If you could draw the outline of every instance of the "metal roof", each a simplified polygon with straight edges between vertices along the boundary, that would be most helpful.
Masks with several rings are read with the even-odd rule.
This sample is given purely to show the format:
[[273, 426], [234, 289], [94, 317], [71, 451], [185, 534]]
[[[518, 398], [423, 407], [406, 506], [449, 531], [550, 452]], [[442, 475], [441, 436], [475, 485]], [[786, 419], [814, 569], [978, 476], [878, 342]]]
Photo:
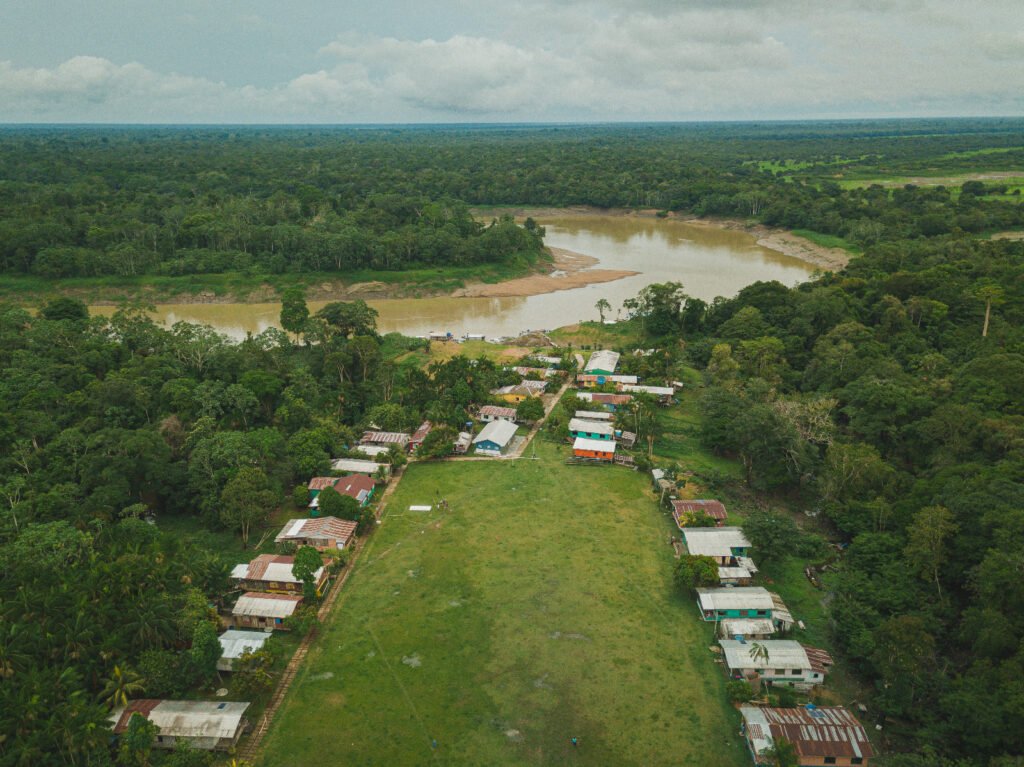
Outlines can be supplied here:
[[[248, 562], [235, 566], [231, 572], [231, 577], [238, 580], [245, 580], [269, 582], [290, 583], [296, 584], [302, 582], [291, 573], [295, 557], [283, 555], [263, 554]], [[314, 574], [314, 579], [318, 582], [323, 573], [324, 569], [322, 565]]]
[[229, 630], [217, 637], [222, 647], [222, 659], [231, 660], [239, 658], [247, 651], [254, 652], [260, 650], [270, 635], [261, 631]]
[[655, 386], [645, 385], [640, 385], [633, 383], [624, 383], [622, 387], [622, 391], [637, 393], [645, 393], [657, 396], [673, 396], [676, 390], [672, 387]]
[[293, 614], [298, 605], [303, 600], [302, 596], [283, 594], [270, 594], [255, 592], [247, 592], [238, 599], [232, 611], [232, 615], [241, 616], [281, 618], [286, 618]]
[[721, 588], [697, 588], [698, 599], [702, 610], [719, 610], [742, 609], [771, 610], [774, 606], [771, 593], [762, 587], [725, 587]]
[[375, 457], [379, 455], [390, 453], [390, 448], [382, 445], [357, 445], [353, 450], [364, 455]]
[[516, 415], [516, 410], [513, 408], [491, 405], [486, 405], [481, 407], [479, 413], [480, 416], [488, 416], [500, 418], [506, 418], [515, 419]]
[[339, 479], [335, 477], [313, 477], [308, 481], [307, 488], [310, 490], [322, 490], [328, 487], [332, 487]]
[[503, 420], [497, 420], [487, 424], [482, 430], [473, 440], [473, 444], [478, 444], [485, 441], [493, 442], [501, 447], [505, 447], [516, 433], [517, 429], [516, 424]]
[[354, 521], [329, 516], [325, 517], [296, 519], [289, 522], [275, 538], [275, 542], [281, 542], [294, 539], [331, 538], [346, 543], [354, 535], [357, 525]]
[[332, 469], [336, 471], [341, 471], [353, 473], [375, 474], [380, 468], [388, 465], [368, 460], [342, 458], [332, 461]]
[[745, 567], [739, 566], [718, 566], [718, 576], [721, 581], [736, 579], [747, 579], [752, 577], [753, 573]]
[[367, 431], [363, 433], [360, 441], [363, 443], [382, 444], [398, 444], [404, 446], [409, 442], [410, 435], [406, 433], [375, 431]]
[[755, 752], [759, 753], [772, 745], [775, 738], [783, 737], [792, 743], [801, 761], [812, 758], [816, 761], [822, 757], [867, 758], [873, 757], [875, 753], [863, 727], [853, 714], [842, 707], [759, 708], [751, 706], [742, 706], [740, 710]]
[[766, 650], [767, 658], [753, 656], [753, 642], [742, 642], [732, 639], [722, 639], [718, 641], [722, 648], [726, 664], [731, 670], [752, 669], [758, 670], [773, 669], [795, 669], [808, 670], [812, 668], [809, 658], [803, 646], [795, 640], [757, 640], [756, 644]]
[[593, 370], [601, 370], [614, 371], [616, 368], [621, 355], [617, 352], [608, 350], [601, 350], [593, 352], [590, 357], [584, 369], [584, 372], [589, 372]]
[[687, 513], [692, 513], [697, 514], [702, 513], [716, 519], [725, 520], [728, 515], [724, 506], [720, 501], [711, 499], [695, 499], [693, 500], [672, 500], [673, 514], [678, 520], [678, 516]]
[[576, 437], [573, 446], [574, 451], [580, 450], [607, 453], [615, 453], [617, 443], [613, 440], [598, 440], [581, 437]]
[[577, 410], [574, 415], [576, 419], [599, 421], [610, 421], [613, 419], [613, 415], [606, 411], [597, 411]]
[[715, 557], [733, 557], [732, 548], [749, 548], [751, 545], [739, 527], [724, 527], [702, 528], [689, 527], [681, 529], [688, 552], [692, 555], [703, 555]]
[[610, 436], [614, 434], [614, 425], [607, 422], [591, 421], [575, 418], [571, 418], [569, 424], [569, 430], [575, 432], [580, 431], [599, 434], [606, 434]]
[[365, 475], [361, 474], [356, 474], [340, 478], [334, 488], [338, 493], [352, 497], [362, 503], [367, 499], [374, 488], [375, 484], [373, 480]]
[[601, 374], [602, 373], [582, 373], [577, 375], [577, 381], [581, 383], [594, 382], [600, 384], [606, 382], [620, 384], [625, 388], [630, 385], [635, 385], [639, 382], [639, 377], [635, 375]]
[[773, 634], [778, 631], [772, 619], [762, 618], [743, 618], [741, 619], [723, 619], [720, 623], [720, 635], [729, 637], [754, 635]]
[[243, 716], [250, 703], [244, 702], [182, 701], [142, 699], [130, 702], [127, 707], [115, 711], [109, 719], [115, 722], [113, 729], [115, 733], [125, 732], [132, 713], [139, 713], [158, 726], [161, 736], [196, 738], [233, 739], [243, 722]]

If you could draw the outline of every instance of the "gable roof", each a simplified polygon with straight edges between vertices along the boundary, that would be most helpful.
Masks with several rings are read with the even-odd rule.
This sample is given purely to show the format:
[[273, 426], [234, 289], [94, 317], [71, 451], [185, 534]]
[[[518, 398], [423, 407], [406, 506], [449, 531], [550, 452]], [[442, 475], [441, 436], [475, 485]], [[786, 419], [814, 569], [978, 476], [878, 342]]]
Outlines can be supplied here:
[[[292, 567], [294, 563], [294, 556], [263, 554], [247, 563], [240, 564], [234, 567], [230, 574], [233, 579], [255, 581], [301, 584], [301, 580], [295, 577], [292, 572]], [[319, 580], [325, 568], [321, 566], [314, 574], [315, 580]]]
[[719, 588], [696, 588], [698, 600], [702, 610], [719, 610], [742, 609], [772, 610], [774, 606], [771, 593], [762, 587], [723, 587]]
[[414, 433], [409, 441], [416, 443], [422, 443], [423, 441], [432, 429], [432, 425], [430, 421], [424, 421]]
[[332, 461], [332, 469], [336, 471], [342, 471], [352, 473], [362, 473], [371, 475], [376, 473], [380, 468], [388, 465], [369, 460], [343, 458]]
[[594, 370], [605, 370], [613, 372], [616, 368], [620, 357], [620, 353], [610, 350], [600, 350], [592, 353], [583, 371], [588, 373]]
[[489, 416], [497, 418], [510, 418], [514, 419], [516, 416], [516, 410], [513, 408], [491, 405], [485, 405], [480, 408], [479, 415], [482, 416]]
[[129, 702], [127, 706], [114, 712], [110, 719], [115, 722], [113, 728], [114, 733], [122, 733], [126, 730], [131, 716], [137, 712], [159, 727], [161, 736], [200, 738], [233, 738], [242, 724], [243, 714], [250, 704], [245, 702], [183, 701], [142, 699]]
[[292, 615], [303, 597], [299, 595], [285, 594], [272, 594], [256, 592], [247, 592], [238, 599], [232, 611], [232, 615], [241, 616], [286, 618]]
[[473, 440], [473, 444], [478, 444], [485, 441], [493, 442], [501, 447], [506, 446], [515, 434], [517, 430], [517, 426], [509, 421], [497, 420], [487, 424]]
[[569, 423], [569, 430], [573, 432], [583, 431], [588, 433], [614, 435], [614, 426], [611, 422], [594, 421], [572, 418]]
[[254, 652], [260, 650], [270, 635], [262, 631], [249, 631], [232, 629], [225, 632], [218, 637], [222, 650], [221, 658], [231, 660], [239, 658], [247, 651]]
[[364, 432], [360, 440], [361, 443], [384, 444], [396, 444], [404, 446], [409, 442], [410, 437], [407, 433], [375, 431], [370, 430]]
[[682, 528], [682, 532], [688, 552], [692, 555], [703, 555], [715, 557], [731, 557], [733, 548], [748, 548], [752, 546], [740, 527], [688, 527]]
[[328, 487], [333, 487], [339, 478], [334, 477], [314, 477], [309, 480], [307, 486], [309, 490], [322, 490]]
[[332, 538], [336, 540], [346, 542], [354, 535], [357, 525], [356, 521], [346, 520], [331, 516], [326, 517], [295, 519], [286, 524], [275, 538], [275, 542], [281, 542], [289, 540], [316, 538]]
[[672, 500], [673, 515], [678, 523], [680, 516], [687, 514], [705, 514], [717, 520], [724, 520], [728, 517], [724, 506], [720, 501], [711, 499], [697, 499], [695, 500]]
[[613, 440], [598, 440], [581, 437], [576, 437], [573, 446], [574, 451], [580, 450], [607, 453], [615, 453], [616, 449], [616, 442]]
[[[767, 658], [753, 657], [751, 653], [752, 643], [722, 638], [719, 642], [722, 648], [726, 665], [731, 669], [771, 669], [778, 668], [812, 670], [822, 674], [833, 663], [828, 653], [817, 648], [806, 647], [796, 640], [760, 640], [756, 643], [767, 651]], [[815, 655], [815, 661], [811, 657], [812, 651]]]
[[375, 484], [373, 479], [363, 474], [354, 474], [352, 475], [340, 478], [334, 488], [338, 493], [352, 497], [361, 503], [367, 499], [374, 488]]
[[574, 414], [575, 418], [582, 420], [605, 421], [611, 421], [614, 416], [610, 413], [606, 411], [597, 411], [577, 410]]
[[771, 746], [776, 738], [783, 737], [792, 743], [800, 760], [829, 756], [850, 758], [854, 757], [867, 758], [873, 757], [875, 753], [863, 727], [853, 714], [842, 707], [815, 707], [781, 708], [742, 706], [740, 710], [757, 754]]

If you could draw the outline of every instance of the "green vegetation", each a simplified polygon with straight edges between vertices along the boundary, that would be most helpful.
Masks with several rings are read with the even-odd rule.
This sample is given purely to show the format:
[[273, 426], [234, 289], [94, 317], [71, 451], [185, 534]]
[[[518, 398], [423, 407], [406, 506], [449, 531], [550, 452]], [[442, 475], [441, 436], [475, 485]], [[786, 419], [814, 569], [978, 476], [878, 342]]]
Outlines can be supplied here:
[[839, 248], [855, 254], [861, 253], [862, 249], [840, 237], [832, 235], [827, 235], [808, 230], [800, 229], [793, 229], [793, 234], [803, 237], [819, 245], [829, 248]]
[[[268, 738], [261, 765], [429, 762], [491, 764], [683, 764], [744, 765], [747, 760], [725, 693], [725, 679], [709, 658], [710, 627], [698, 619], [691, 602], [672, 587], [672, 550], [665, 544], [668, 525], [656, 508], [644, 475], [617, 468], [564, 466], [565, 447], [539, 442], [536, 460], [411, 465], [387, 508], [384, 523], [361, 558], [329, 623], [325, 625]], [[448, 512], [407, 512], [409, 505], [433, 503], [438, 497], [449, 500]], [[575, 735], [581, 741], [577, 751], [568, 742]]]

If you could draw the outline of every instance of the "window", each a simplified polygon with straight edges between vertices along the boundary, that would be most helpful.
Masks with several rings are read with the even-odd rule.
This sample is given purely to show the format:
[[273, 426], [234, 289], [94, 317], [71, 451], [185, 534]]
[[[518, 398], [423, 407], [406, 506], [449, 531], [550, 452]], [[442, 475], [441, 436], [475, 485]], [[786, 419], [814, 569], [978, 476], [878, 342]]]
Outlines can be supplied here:
[[824, 757], [824, 764], [836, 764], [836, 757], [833, 757], [828, 756]]
[[863, 758], [861, 757], [852, 757], [851, 760], [851, 764], [858, 765], [863, 764]]
[[797, 676], [801, 675], [801, 669], [793, 669], [790, 673]]
[[775, 669], [773, 673], [777, 676], [783, 676], [787, 673], [785, 669]]

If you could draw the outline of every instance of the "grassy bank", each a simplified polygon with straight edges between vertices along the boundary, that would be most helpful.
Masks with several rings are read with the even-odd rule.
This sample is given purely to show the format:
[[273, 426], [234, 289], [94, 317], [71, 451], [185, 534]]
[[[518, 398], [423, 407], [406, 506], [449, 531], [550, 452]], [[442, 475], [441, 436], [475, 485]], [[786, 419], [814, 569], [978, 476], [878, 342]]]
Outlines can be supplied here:
[[237, 272], [178, 276], [145, 275], [132, 277], [107, 277], [51, 279], [28, 275], [0, 274], [0, 299], [29, 305], [42, 303], [58, 296], [73, 296], [89, 304], [112, 304], [130, 301], [155, 303], [234, 302], [238, 303], [274, 301], [282, 291], [292, 287], [304, 287], [310, 300], [340, 298], [422, 297], [446, 294], [474, 282], [494, 283], [525, 276], [545, 267], [550, 259], [524, 255], [505, 263], [413, 269], [400, 271], [363, 270], [351, 272], [310, 272], [298, 274], [266, 274]]
[[[666, 528], [643, 475], [612, 467], [572, 467], [562, 464], [566, 449], [540, 441], [537, 460], [454, 462], [412, 465], [390, 503], [384, 523], [366, 551], [275, 722], [259, 764], [444, 764], [743, 765], [747, 757], [735, 732], [739, 720], [724, 696], [724, 678], [708, 657], [711, 628], [697, 619], [695, 607], [671, 588], [671, 550], [666, 544]], [[409, 505], [432, 503], [440, 495], [449, 499], [449, 512], [408, 512]]]

